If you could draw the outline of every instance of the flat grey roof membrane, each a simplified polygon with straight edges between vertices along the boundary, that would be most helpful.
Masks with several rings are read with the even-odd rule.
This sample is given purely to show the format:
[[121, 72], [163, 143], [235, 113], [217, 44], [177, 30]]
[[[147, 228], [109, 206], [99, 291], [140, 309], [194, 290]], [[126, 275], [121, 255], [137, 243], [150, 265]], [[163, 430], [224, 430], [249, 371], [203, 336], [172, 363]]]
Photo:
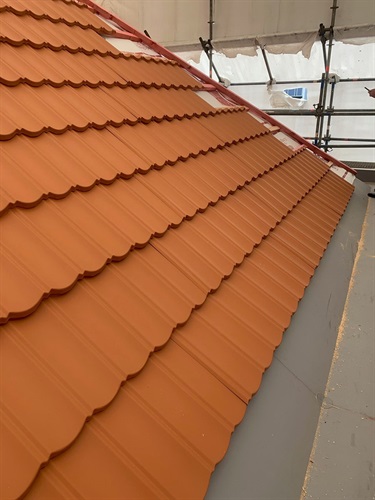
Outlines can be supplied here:
[[356, 179], [353, 196], [310, 283], [286, 332], [282, 343], [275, 353], [274, 361], [265, 374], [258, 393], [250, 403], [244, 419], [234, 433], [227, 454], [214, 471], [205, 500], [241, 500], [245, 499], [264, 500], [292, 500], [300, 498], [316, 430], [341, 320], [368, 201], [369, 187]]
[[305, 486], [305, 499], [331, 498], [373, 500], [375, 493], [374, 475], [375, 449], [375, 312], [374, 304], [375, 288], [375, 199], [369, 198], [367, 211], [362, 234], [350, 284], [342, 322], [340, 329], [319, 422]]

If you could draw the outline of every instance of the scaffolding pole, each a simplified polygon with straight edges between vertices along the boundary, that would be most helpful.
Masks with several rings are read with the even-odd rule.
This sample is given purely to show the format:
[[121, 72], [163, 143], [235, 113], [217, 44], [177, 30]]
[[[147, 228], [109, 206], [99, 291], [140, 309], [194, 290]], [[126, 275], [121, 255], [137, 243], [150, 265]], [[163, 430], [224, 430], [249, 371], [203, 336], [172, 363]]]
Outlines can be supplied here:
[[271, 84], [275, 82], [274, 81], [272, 74], [267, 57], [265, 49], [262, 45], [261, 48], [260, 46], [261, 50], [266, 67], [269, 77], [269, 82], [267, 82], [267, 84]]
[[[337, 109], [331, 110], [326, 109], [326, 110], [321, 112], [320, 115], [324, 114], [324, 116], [334, 115], [341, 116], [375, 116], [375, 110], [361, 109]], [[290, 115], [317, 116], [317, 110], [312, 109], [308, 110], [304, 109], [263, 109], [262, 111], [270, 115]]]
[[[321, 83], [322, 79], [308, 79], [304, 80], [279, 80], [281, 81], [273, 80], [273, 84], [283, 85], [296, 84], [307, 84], [311, 83], [312, 84]], [[340, 79], [340, 83], [355, 82], [366, 82], [375, 81], [375, 77], [371, 77], [367, 78], [352, 78]], [[259, 86], [268, 84], [268, 82], [262, 82], [231, 82], [230, 86], [255, 86], [259, 85]]]
[[212, 78], [213, 62], [213, 49], [212, 45], [213, 35], [213, 26], [214, 22], [213, 15], [213, 4], [214, 0], [210, 0], [209, 15], [209, 38], [208, 43], [209, 41], [209, 77]]
[[205, 41], [201, 38], [203, 37], [199, 37], [199, 40], [201, 44], [203, 50], [206, 54], [209, 60], [211, 75], [212, 73], [212, 69], [213, 69], [220, 83], [224, 83], [224, 81], [221, 77], [213, 61], [212, 56], [212, 52], [213, 48], [210, 40]]
[[354, 148], [352, 149], [359, 148], [374, 148], [374, 144], [359, 144], [347, 145], [349, 144], [342, 145], [334, 144], [330, 144], [329, 148], [327, 149], [344, 148]]
[[[319, 33], [321, 37], [323, 49], [323, 53], [325, 64], [325, 71], [322, 75], [322, 81], [319, 102], [317, 108], [317, 119], [315, 137], [315, 145], [320, 148], [322, 143], [323, 129], [326, 103], [329, 80], [330, 67], [332, 52], [334, 28], [337, 7], [337, 0], [333, 0], [331, 22], [330, 28], [326, 29], [321, 23]], [[326, 38], [324, 32], [329, 32], [328, 54], [326, 54], [325, 47], [325, 42]]]
[[[354, 142], [374, 142], [375, 144], [375, 139], [363, 138], [346, 138], [334, 137], [330, 137], [329, 141], [330, 140], [349, 142], [353, 141]], [[314, 137], [305, 137], [305, 139], [310, 140], [314, 140]]]
[[[333, 114], [332, 113], [328, 115], [327, 122], [326, 134], [324, 138], [324, 142], [325, 144], [324, 149], [327, 153], [328, 149], [328, 144], [330, 140], [330, 130], [332, 118]], [[335, 80], [334, 80], [330, 82], [331, 88], [330, 100], [328, 109], [326, 110], [333, 112], [334, 110], [333, 102], [334, 100], [334, 94], [336, 82]]]

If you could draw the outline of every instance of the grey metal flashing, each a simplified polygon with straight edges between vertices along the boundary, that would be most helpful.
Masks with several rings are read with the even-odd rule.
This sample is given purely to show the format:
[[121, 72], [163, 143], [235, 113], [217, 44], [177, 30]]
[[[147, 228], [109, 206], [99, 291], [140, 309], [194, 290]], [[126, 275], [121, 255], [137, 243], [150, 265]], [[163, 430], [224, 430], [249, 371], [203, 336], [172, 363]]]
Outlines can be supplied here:
[[295, 314], [280, 346], [275, 353], [274, 361], [264, 375], [260, 390], [250, 403], [242, 422], [233, 434], [227, 454], [214, 471], [205, 500], [282, 500], [299, 500], [318, 422], [346, 297], [368, 200], [367, 193], [370, 188], [356, 179], [354, 193], [346, 211], [340, 222]]

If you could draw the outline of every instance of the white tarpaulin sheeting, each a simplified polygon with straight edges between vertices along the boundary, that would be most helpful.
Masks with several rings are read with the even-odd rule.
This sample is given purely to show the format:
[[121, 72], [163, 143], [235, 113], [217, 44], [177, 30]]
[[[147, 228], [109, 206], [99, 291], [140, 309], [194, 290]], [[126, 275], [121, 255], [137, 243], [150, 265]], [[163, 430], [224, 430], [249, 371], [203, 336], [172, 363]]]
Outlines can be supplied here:
[[[232, 53], [238, 53], [237, 47], [242, 47], [240, 53], [244, 53], [244, 47], [251, 47], [257, 44], [266, 45], [269, 52], [274, 52], [271, 46], [282, 45], [285, 53], [284, 43], [298, 42], [287, 50], [296, 53], [304, 48], [304, 54], [308, 55], [312, 44], [316, 37], [320, 23], [330, 27], [332, 11], [332, 0], [213, 0], [213, 40], [218, 48], [232, 50]], [[172, 48], [178, 46], [178, 50], [192, 50], [192, 45], [199, 44], [199, 37], [209, 39], [210, 0], [94, 0], [100, 5], [119, 16], [126, 22], [141, 31], [147, 30], [152, 38], [159, 43]], [[338, 0], [338, 8], [336, 12], [335, 31], [336, 41], [361, 36], [375, 36], [375, 0]], [[281, 37], [275, 39], [274, 34]]]
[[[350, 138], [362, 138], [375, 141], [375, 99], [370, 97], [364, 87], [375, 88], [375, 42], [360, 46], [335, 42], [332, 53], [331, 72], [337, 75], [340, 79], [335, 88], [333, 105], [335, 109], [365, 109], [373, 112], [373, 116], [333, 116], [330, 128], [331, 137]], [[320, 83], [296, 83], [299, 81], [309, 79], [318, 81], [324, 70], [324, 61], [320, 42], [316, 42], [312, 47], [310, 59], [306, 59], [302, 54], [268, 54], [268, 60], [275, 82], [272, 86], [262, 85], [230, 86], [230, 89], [260, 109], [285, 108], [285, 104], [291, 104], [288, 108], [294, 107], [292, 99], [278, 99], [286, 88], [303, 87], [307, 88], [307, 102], [303, 103], [303, 109], [313, 109], [319, 100]], [[233, 82], [267, 82], [269, 78], [264, 61], [258, 48], [258, 57], [251, 57], [241, 54], [234, 58], [227, 58], [224, 54], [214, 53], [214, 63], [221, 77]], [[315, 135], [316, 117], [312, 116], [275, 116], [276, 119], [302, 136], [310, 137]], [[343, 161], [354, 161], [375, 162], [375, 147], [364, 148], [336, 148], [330, 154]], [[202, 53], [198, 64], [190, 59], [189, 63], [204, 73], [208, 74], [209, 62], [206, 54]], [[364, 82], [358, 81], [345, 82], [344, 79], [370, 78], [373, 80]], [[332, 143], [356, 146], [355, 142], [336, 141]], [[325, 118], [323, 130], [325, 135], [327, 124], [327, 118]], [[276, 83], [287, 80], [295, 82], [287, 84]], [[331, 94], [331, 87], [328, 91], [327, 105]], [[217, 79], [214, 73], [213, 78]]]

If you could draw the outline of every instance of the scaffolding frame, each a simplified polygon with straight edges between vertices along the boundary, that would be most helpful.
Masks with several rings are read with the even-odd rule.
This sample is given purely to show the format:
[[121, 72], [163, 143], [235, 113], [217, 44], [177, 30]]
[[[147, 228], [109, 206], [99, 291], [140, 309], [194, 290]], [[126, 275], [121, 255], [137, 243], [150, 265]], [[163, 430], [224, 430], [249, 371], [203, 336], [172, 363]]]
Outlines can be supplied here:
[[[334, 77], [332, 78], [330, 71], [336, 14], [338, 7], [338, 0], [333, 0], [330, 26], [326, 28], [324, 24], [320, 22], [318, 33], [322, 46], [324, 65], [324, 70], [320, 79], [306, 80], [290, 80], [276, 81], [273, 76], [267, 56], [265, 45], [260, 47], [269, 78], [268, 82], [242, 82], [234, 83], [230, 82], [230, 86], [240, 86], [263, 85], [282, 84], [286, 85], [293, 84], [316, 83], [320, 84], [319, 100], [313, 110], [275, 109], [263, 109], [262, 111], [269, 115], [316, 116], [315, 137], [305, 137], [305, 139], [313, 141], [314, 146], [327, 152], [335, 148], [359, 148], [374, 147], [375, 139], [337, 138], [331, 138], [331, 125], [333, 116], [375, 116], [375, 111], [370, 109], [334, 109], [334, 102], [335, 88], [338, 83], [375, 81], [375, 77], [361, 78], [347, 78], [338, 80]], [[214, 36], [213, 27], [215, 22], [213, 17], [214, 5], [214, 0], [209, 1], [209, 38], [206, 42], [200, 37], [201, 45], [209, 60], [209, 72], [211, 78], [213, 68], [220, 83], [224, 82], [213, 62], [213, 50], [212, 41]], [[340, 141], [346, 141], [354, 143], [348, 145], [332, 144], [331, 140]], [[325, 118], [327, 118], [326, 130], [324, 135], [324, 126]], [[356, 144], [356, 142], [366, 142], [369, 144]], [[329, 105], [326, 104], [329, 93]], [[326, 47], [328, 41], [328, 52]]]

